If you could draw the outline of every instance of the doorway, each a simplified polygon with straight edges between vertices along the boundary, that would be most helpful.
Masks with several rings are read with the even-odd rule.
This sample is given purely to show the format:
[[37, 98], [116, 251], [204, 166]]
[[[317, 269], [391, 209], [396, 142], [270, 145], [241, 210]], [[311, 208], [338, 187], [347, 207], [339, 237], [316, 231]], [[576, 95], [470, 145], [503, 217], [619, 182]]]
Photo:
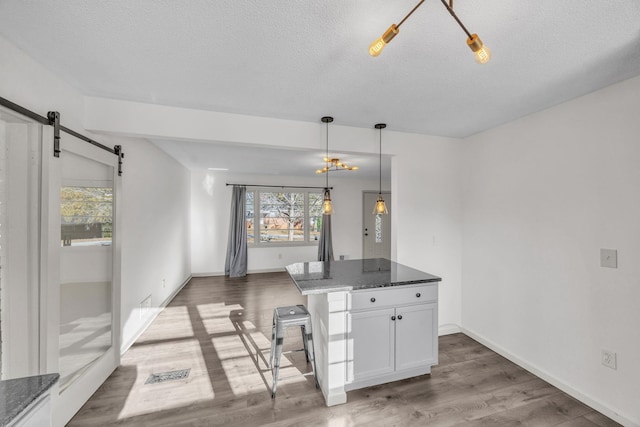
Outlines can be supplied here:
[[363, 258], [382, 258], [391, 259], [391, 217], [392, 213], [391, 206], [391, 192], [382, 192], [388, 210], [388, 214], [374, 214], [373, 210], [378, 198], [378, 192], [373, 192], [365, 191], [363, 194]]

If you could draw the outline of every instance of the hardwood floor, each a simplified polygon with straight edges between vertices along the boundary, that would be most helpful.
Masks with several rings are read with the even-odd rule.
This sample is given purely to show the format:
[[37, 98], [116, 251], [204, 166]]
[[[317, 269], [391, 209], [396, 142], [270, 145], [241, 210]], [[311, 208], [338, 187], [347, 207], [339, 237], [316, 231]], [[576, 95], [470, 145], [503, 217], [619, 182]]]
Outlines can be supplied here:
[[[270, 398], [271, 374], [267, 366], [269, 356], [272, 310], [277, 306], [306, 303], [285, 273], [253, 274], [239, 279], [217, 277], [193, 278], [123, 357], [121, 365], [71, 420], [69, 426], [263, 426], [456, 426], [612, 426], [616, 423], [462, 334], [439, 337], [439, 364], [430, 375], [349, 392], [347, 404], [327, 408], [320, 391], [316, 389], [303, 353], [293, 351], [282, 358], [276, 399]], [[144, 385], [149, 375], [181, 369], [191, 369], [188, 379]], [[285, 351], [302, 348], [300, 334], [293, 328], [288, 328], [284, 344]]]

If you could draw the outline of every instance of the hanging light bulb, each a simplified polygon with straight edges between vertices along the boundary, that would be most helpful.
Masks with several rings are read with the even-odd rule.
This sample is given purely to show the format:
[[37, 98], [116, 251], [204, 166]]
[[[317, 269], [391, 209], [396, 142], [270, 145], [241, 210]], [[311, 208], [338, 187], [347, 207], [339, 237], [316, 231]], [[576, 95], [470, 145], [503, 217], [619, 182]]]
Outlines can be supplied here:
[[380, 194], [378, 199], [374, 208], [373, 214], [388, 214], [388, 211], [385, 202]]
[[486, 47], [478, 36], [478, 35], [474, 33], [467, 40], [467, 44], [474, 53], [475, 59], [479, 64], [485, 64], [490, 60], [491, 56], [491, 51]]
[[388, 214], [388, 212], [385, 201], [382, 197], [381, 188], [381, 144], [381, 137], [382, 129], [386, 128], [386, 124], [382, 123], [377, 123], [374, 127], [379, 130], [379, 196], [373, 211], [373, 215], [380, 214]]
[[378, 56], [382, 51], [387, 44], [399, 33], [399, 28], [406, 20], [425, 0], [420, 0], [416, 6], [397, 24], [392, 24], [385, 32], [381, 37], [377, 39], [370, 45], [369, 50], [369, 54], [374, 57]]
[[327, 188], [325, 188], [322, 208], [323, 214], [330, 215], [334, 213], [333, 207], [330, 195], [330, 190]]
[[382, 51], [387, 44], [398, 34], [399, 30], [397, 24], [392, 24], [382, 36], [372, 42], [369, 48], [369, 54], [374, 57], [377, 57]]

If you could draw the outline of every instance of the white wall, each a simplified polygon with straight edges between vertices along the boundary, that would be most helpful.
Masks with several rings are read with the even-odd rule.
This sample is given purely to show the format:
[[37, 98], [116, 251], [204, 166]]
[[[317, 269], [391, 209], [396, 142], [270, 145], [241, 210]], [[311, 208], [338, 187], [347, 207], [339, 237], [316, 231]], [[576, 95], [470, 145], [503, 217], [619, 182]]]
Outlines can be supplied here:
[[444, 278], [439, 286], [439, 324], [440, 334], [458, 332], [461, 321], [461, 247], [462, 243], [461, 226], [461, 194], [460, 169], [461, 145], [459, 141], [443, 138], [420, 138], [415, 136], [396, 142], [394, 149], [397, 154], [392, 161], [392, 176], [393, 212], [392, 225], [395, 235], [392, 257], [399, 262]]
[[[92, 137], [108, 146], [120, 144], [125, 152], [122, 199], [123, 211], [122, 226], [122, 276], [121, 285], [123, 344], [133, 341], [149, 319], [140, 319], [136, 309], [143, 296], [153, 294], [153, 303], [158, 304], [179, 288], [190, 275], [189, 216], [189, 173], [185, 168], [146, 140], [111, 136], [94, 136]], [[49, 110], [60, 111], [63, 125], [91, 137], [82, 127], [84, 112], [84, 96], [26, 55], [0, 36], [0, 95], [45, 117]], [[166, 279], [166, 287], [162, 288], [162, 278]]]
[[[307, 178], [243, 174], [234, 174], [230, 172], [206, 171], [193, 171], [191, 177], [192, 191], [191, 212], [192, 236], [192, 261], [191, 266], [193, 275], [218, 275], [224, 273], [232, 187], [225, 183], [238, 183], [268, 185], [324, 186], [324, 180], [316, 176]], [[338, 178], [331, 177], [330, 186], [334, 187], [331, 194], [336, 212], [332, 219], [332, 231], [335, 257], [346, 255], [350, 258], [362, 258], [362, 191], [367, 190], [375, 190], [378, 185], [378, 180], [365, 180]], [[248, 247], [248, 272], [282, 270], [286, 265], [296, 262], [317, 260], [317, 245], [266, 248]], [[385, 183], [387, 190], [390, 183]]]
[[[635, 78], [469, 138], [465, 143], [464, 158], [463, 282], [462, 309], [464, 328], [567, 390], [610, 415], [621, 414], [633, 423], [640, 424], [640, 331], [640, 219], [640, 78]], [[599, 248], [618, 249], [618, 269], [600, 268]], [[618, 369], [613, 370], [601, 365], [601, 348], [617, 352]]]
[[[190, 277], [190, 171], [147, 140], [117, 137], [125, 153], [122, 192], [123, 215], [122, 236], [122, 335], [123, 349], [127, 348], [144, 329], [152, 316]], [[150, 295], [153, 309], [145, 318], [139, 316], [140, 303]]]

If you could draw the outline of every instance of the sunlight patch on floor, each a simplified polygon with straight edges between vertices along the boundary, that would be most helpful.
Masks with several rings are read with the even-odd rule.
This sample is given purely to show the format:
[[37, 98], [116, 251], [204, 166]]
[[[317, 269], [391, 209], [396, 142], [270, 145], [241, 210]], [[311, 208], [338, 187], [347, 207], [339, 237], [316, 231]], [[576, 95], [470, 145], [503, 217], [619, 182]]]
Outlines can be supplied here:
[[[214, 400], [214, 393], [210, 376], [205, 363], [199, 341], [195, 339], [189, 340], [180, 340], [180, 345], [176, 346], [174, 342], [165, 342], [132, 348], [127, 354], [126, 360], [136, 360], [137, 376], [118, 418], [123, 419], [169, 409], [187, 406], [191, 404]], [[185, 379], [144, 385], [150, 375], [180, 369], [191, 369], [189, 377]]]
[[193, 337], [194, 333], [188, 309], [186, 306], [167, 306], [154, 321], [153, 327], [149, 327], [140, 337], [134, 345], [140, 344], [151, 341], [168, 340]]

